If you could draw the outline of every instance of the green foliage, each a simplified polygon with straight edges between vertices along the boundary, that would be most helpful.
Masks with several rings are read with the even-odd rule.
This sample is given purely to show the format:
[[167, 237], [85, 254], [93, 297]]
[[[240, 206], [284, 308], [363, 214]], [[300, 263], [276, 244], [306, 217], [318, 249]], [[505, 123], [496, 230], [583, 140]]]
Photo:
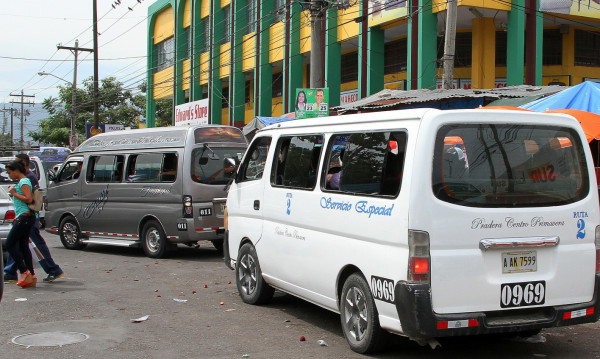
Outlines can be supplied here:
[[[133, 96], [131, 92], [123, 87], [123, 84], [113, 77], [109, 77], [100, 81], [98, 92], [99, 124], [119, 124], [126, 127], [137, 128], [137, 115], [145, 115], [145, 96], [141, 95]], [[59, 146], [68, 146], [72, 114], [72, 87], [68, 85], [60, 85], [58, 98], [50, 97], [43, 100], [43, 108], [49, 113], [49, 117], [40, 121], [38, 131], [28, 133], [34, 140], [43, 143], [49, 143]], [[94, 100], [93, 78], [89, 77], [84, 82], [83, 88], [76, 89], [75, 111], [76, 109], [75, 130], [80, 143], [85, 140], [86, 128], [86, 123], [94, 123]]]

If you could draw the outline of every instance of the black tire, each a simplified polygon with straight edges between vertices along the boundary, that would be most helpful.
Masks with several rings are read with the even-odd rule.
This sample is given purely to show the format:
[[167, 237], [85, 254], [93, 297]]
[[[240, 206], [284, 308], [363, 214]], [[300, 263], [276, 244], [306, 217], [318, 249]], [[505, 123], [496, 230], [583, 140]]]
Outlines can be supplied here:
[[343, 333], [349, 345], [353, 351], [363, 354], [373, 353], [384, 348], [387, 341], [388, 333], [381, 329], [378, 318], [378, 313], [368, 283], [360, 274], [354, 273], [348, 277], [344, 284], [340, 301], [340, 314]]
[[61, 242], [65, 248], [72, 250], [78, 250], [83, 249], [88, 245], [85, 243], [83, 243], [81, 233], [77, 222], [74, 217], [68, 216], [63, 219], [60, 223], [59, 228], [59, 235]]
[[224, 241], [223, 239], [215, 239], [217, 240], [212, 240], [211, 242], [214, 247], [218, 252], [219, 254], [223, 254], [224, 253], [224, 249], [223, 245]]
[[236, 283], [240, 296], [245, 303], [256, 305], [265, 304], [270, 301], [274, 293], [274, 289], [265, 282], [263, 278], [255, 248], [252, 244], [246, 242], [240, 249], [237, 260], [235, 269], [236, 273]]
[[161, 225], [156, 220], [151, 220], [146, 222], [142, 230], [142, 247], [147, 256], [151, 258], [163, 258], [167, 256], [169, 249], [173, 247], [171, 243], [168, 242], [166, 235]]

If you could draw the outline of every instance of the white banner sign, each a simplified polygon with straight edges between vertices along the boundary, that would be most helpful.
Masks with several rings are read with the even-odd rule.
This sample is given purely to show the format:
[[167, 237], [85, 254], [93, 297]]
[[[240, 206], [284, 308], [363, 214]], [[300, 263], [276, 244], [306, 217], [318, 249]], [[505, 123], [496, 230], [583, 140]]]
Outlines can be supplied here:
[[105, 124], [104, 127], [105, 132], [120, 131], [125, 129], [123, 125], [113, 124]]
[[191, 125], [208, 124], [208, 111], [209, 99], [203, 99], [196, 101], [182, 104], [175, 107], [175, 126]]
[[340, 105], [343, 105], [357, 101], [358, 101], [358, 91], [356, 88], [355, 90], [351, 90], [342, 92], [340, 94]]

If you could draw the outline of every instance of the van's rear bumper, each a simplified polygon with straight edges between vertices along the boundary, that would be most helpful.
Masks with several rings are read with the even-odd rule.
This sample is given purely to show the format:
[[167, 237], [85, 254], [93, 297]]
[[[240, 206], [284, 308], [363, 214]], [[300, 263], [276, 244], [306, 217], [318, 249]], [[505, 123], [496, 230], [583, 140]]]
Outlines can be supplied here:
[[[598, 299], [600, 284], [600, 275], [596, 275], [593, 298], [590, 302], [570, 305], [506, 310], [493, 312], [479, 312], [442, 315], [434, 313], [431, 301], [431, 290], [429, 284], [412, 284], [405, 282], [398, 282], [395, 289], [396, 306], [404, 334], [413, 339], [425, 339], [439, 337], [532, 331], [550, 327], [564, 326], [594, 322], [600, 317], [600, 305]], [[575, 311], [581, 311], [572, 314], [575, 318], [565, 320], [565, 313], [571, 313]]]

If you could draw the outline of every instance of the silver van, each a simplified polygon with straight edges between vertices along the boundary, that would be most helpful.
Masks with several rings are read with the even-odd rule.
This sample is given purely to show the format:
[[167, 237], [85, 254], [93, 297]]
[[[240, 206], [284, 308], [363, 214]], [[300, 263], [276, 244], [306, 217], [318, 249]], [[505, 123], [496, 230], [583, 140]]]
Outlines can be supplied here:
[[218, 250], [222, 250], [223, 236], [223, 214], [226, 197], [225, 188], [232, 178], [246, 148], [247, 143], [241, 131], [234, 127], [210, 125], [129, 130], [101, 134], [89, 139], [79, 146], [65, 161], [56, 173], [51, 175], [48, 191], [47, 231], [58, 234], [64, 246], [69, 249], [82, 249], [89, 243], [129, 246], [141, 246], [149, 257], [158, 258], [163, 257], [180, 242], [191, 246], [201, 240], [210, 240]]

